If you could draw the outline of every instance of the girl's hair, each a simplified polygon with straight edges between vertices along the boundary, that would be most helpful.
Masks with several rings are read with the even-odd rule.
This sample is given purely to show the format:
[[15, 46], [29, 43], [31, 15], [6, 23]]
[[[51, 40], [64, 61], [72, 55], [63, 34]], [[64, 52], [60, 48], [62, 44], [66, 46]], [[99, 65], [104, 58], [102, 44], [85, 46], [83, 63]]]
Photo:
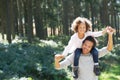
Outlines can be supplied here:
[[77, 22], [76, 23], [75, 32], [78, 32], [78, 26], [83, 22], [79, 21]]
[[92, 24], [91, 21], [85, 18], [79, 17], [77, 17], [73, 22], [71, 26], [71, 28], [74, 32], [78, 32], [78, 27], [81, 23], [85, 23], [86, 27], [86, 32], [89, 31], [93, 30], [90, 28], [92, 28]]
[[86, 18], [84, 18], [87, 30], [86, 28], [87, 31], [92, 31], [92, 25], [91, 21]]

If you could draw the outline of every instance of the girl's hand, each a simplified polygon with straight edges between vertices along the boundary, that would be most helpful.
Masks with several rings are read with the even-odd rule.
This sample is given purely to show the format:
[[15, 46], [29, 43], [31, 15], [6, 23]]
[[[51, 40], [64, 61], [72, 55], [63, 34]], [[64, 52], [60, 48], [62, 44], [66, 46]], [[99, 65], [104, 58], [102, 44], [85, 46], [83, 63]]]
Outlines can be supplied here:
[[115, 31], [115, 29], [110, 26], [108, 26], [107, 29], [107, 33], [109, 34], [113, 34]]

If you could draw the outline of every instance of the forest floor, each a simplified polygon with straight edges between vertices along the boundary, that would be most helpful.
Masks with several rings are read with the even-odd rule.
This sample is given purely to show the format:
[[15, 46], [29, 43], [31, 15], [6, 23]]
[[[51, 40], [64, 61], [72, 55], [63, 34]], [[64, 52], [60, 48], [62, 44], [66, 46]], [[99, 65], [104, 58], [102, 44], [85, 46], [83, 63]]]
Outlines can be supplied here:
[[99, 80], [120, 80], [120, 64], [114, 64], [116, 65], [112, 65], [108, 71], [103, 72], [99, 78], [101, 79]]

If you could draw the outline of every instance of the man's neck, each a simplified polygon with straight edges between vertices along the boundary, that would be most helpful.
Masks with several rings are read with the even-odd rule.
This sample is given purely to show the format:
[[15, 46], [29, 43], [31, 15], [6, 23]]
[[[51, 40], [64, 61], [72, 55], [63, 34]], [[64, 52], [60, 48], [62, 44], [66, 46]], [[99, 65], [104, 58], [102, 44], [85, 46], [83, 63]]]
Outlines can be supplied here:
[[90, 53], [84, 54], [82, 52], [82, 55], [87, 56], [92, 55]]

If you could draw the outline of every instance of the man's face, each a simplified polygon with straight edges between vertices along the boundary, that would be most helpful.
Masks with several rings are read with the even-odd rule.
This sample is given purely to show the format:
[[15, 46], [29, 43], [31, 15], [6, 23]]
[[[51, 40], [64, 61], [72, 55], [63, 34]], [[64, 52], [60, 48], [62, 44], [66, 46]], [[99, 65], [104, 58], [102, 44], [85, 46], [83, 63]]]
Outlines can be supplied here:
[[91, 50], [93, 46], [93, 42], [92, 42], [88, 40], [86, 40], [82, 45], [82, 53], [84, 54], [88, 54]]

